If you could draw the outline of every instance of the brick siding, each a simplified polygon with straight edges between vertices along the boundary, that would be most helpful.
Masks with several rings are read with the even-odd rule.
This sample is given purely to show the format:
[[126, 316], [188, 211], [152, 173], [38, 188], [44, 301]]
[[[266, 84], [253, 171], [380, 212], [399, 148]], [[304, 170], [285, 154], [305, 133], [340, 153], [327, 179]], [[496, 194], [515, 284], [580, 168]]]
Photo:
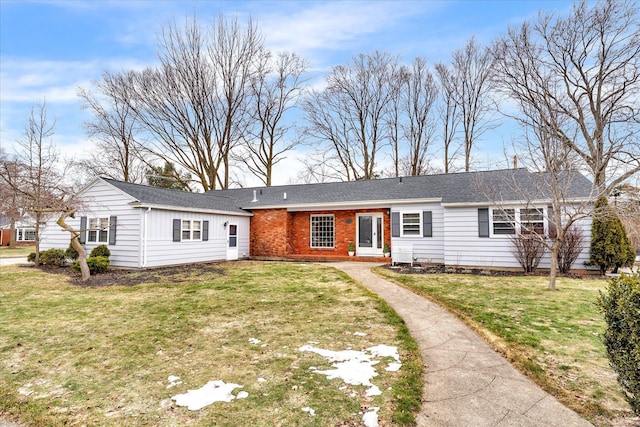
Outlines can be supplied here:
[[[390, 218], [386, 209], [370, 209], [356, 210], [287, 212], [286, 209], [255, 209], [251, 221], [251, 256], [268, 257], [284, 257], [292, 255], [335, 256], [346, 256], [348, 252], [348, 243], [353, 242], [356, 246], [356, 213], [383, 213], [384, 238], [386, 243], [390, 244], [391, 239]], [[310, 239], [310, 215], [327, 215], [328, 213], [334, 215], [334, 248], [311, 248]]]

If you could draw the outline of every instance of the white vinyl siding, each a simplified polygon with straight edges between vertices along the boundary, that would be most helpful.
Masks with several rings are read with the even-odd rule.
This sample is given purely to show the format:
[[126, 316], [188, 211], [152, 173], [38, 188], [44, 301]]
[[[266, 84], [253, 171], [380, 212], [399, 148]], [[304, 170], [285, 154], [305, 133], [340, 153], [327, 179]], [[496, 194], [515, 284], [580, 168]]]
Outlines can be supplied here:
[[[231, 215], [195, 213], [132, 207], [133, 198], [103, 181], [99, 180], [81, 195], [85, 200], [86, 210], [78, 213], [76, 218], [67, 218], [67, 223], [76, 229], [80, 229], [80, 216], [87, 216], [87, 226], [90, 218], [109, 218], [117, 215], [117, 240], [115, 245], [109, 247], [111, 254], [111, 265], [118, 267], [151, 267], [199, 262], [226, 260], [227, 230], [223, 224], [231, 222], [238, 224], [238, 248], [239, 258], [247, 257], [249, 253], [249, 217]], [[173, 218], [183, 218], [200, 222], [200, 238], [187, 244], [172, 241]], [[42, 232], [42, 249], [57, 248], [66, 249], [70, 242], [70, 233], [61, 229], [53, 219], [48, 221]], [[209, 237], [207, 241], [202, 241], [202, 223], [209, 220]], [[87, 242], [85, 246], [88, 254], [95, 246], [105, 243]]]
[[[391, 236], [391, 244], [392, 254], [394, 246], [407, 247], [411, 247], [416, 262], [435, 263], [440, 263], [444, 262], [444, 210], [440, 203], [424, 203], [422, 204], [414, 204], [392, 205], [391, 210], [391, 216], [398, 213], [399, 223], [399, 230], [400, 236]], [[405, 214], [413, 215], [418, 214], [418, 234], [412, 235], [407, 235], [403, 233], [403, 218]], [[424, 232], [423, 227], [423, 219], [424, 212], [431, 212], [431, 237], [423, 237]]]
[[[444, 253], [444, 263], [449, 266], [461, 266], [483, 268], [496, 268], [505, 267], [521, 269], [513, 254], [510, 240], [514, 235], [494, 235], [490, 238], [483, 238], [478, 236], [478, 207], [444, 207], [444, 232], [445, 236]], [[583, 262], [589, 259], [590, 225], [590, 220], [585, 220], [575, 224], [582, 229], [585, 240], [585, 247], [580, 256], [574, 264], [574, 268], [580, 269], [584, 268]], [[543, 259], [539, 268], [550, 268], [550, 258], [548, 253]]]

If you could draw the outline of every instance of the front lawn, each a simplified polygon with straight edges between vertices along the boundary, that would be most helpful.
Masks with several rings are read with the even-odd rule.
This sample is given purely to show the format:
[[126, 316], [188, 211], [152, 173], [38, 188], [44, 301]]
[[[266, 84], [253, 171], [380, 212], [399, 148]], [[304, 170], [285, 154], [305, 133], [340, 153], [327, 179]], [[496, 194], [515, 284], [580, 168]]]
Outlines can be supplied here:
[[[422, 366], [419, 352], [401, 320], [381, 301], [340, 272], [328, 267], [290, 263], [222, 263], [215, 267], [168, 274], [166, 270], [131, 273], [138, 282], [141, 274], [150, 274], [148, 282], [132, 286], [81, 287], [70, 283], [67, 275], [43, 272], [32, 267], [0, 267], [0, 413], [29, 425], [171, 426], [188, 424], [197, 426], [222, 425], [355, 425], [363, 422], [362, 408], [379, 407], [380, 425], [410, 425], [420, 404]], [[387, 371], [394, 358], [380, 356], [372, 382], [382, 394], [367, 397], [368, 386], [346, 384], [342, 379], [329, 379], [318, 371], [333, 369], [325, 357], [300, 347], [333, 350], [362, 350], [379, 345], [397, 346], [402, 366], [398, 371]], [[217, 402], [194, 411], [178, 405], [171, 397], [204, 387], [211, 380], [242, 386], [233, 390], [231, 402]]]
[[7, 246], [0, 246], [0, 258], [20, 258], [24, 257], [26, 263], [26, 258], [30, 253], [35, 252], [35, 246], [30, 245], [28, 246], [23, 245], [19, 245], [14, 248], [10, 248]]
[[614, 372], [610, 367], [601, 338], [605, 325], [596, 303], [599, 291], [605, 290], [606, 280], [558, 279], [557, 291], [547, 291], [547, 277], [493, 277], [469, 275], [420, 274], [401, 274], [379, 267], [377, 273], [439, 303], [455, 313], [475, 329], [522, 371], [565, 404], [599, 425], [611, 425], [614, 418], [631, 416], [631, 411], [621, 394]]

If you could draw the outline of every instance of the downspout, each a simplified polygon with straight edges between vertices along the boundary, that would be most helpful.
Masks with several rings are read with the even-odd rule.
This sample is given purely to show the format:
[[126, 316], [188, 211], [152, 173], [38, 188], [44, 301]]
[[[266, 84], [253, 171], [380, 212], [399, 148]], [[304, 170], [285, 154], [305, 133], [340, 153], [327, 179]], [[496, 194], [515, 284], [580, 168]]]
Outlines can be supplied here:
[[151, 207], [148, 207], [144, 214], [143, 240], [142, 251], [143, 252], [142, 257], [142, 266], [140, 267], [146, 267], [147, 263], [147, 251], [148, 229], [148, 215], [151, 211]]

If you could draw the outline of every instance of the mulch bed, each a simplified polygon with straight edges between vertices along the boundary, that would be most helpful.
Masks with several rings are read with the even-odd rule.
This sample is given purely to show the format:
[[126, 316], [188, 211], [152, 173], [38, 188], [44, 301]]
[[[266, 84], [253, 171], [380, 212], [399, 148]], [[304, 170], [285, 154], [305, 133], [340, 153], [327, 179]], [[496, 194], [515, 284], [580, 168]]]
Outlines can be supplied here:
[[60, 267], [60, 268], [41, 266], [40, 269], [47, 272], [53, 272], [67, 275], [73, 285], [84, 287], [131, 286], [134, 286], [142, 283], [179, 282], [183, 281], [187, 278], [192, 281], [210, 280], [212, 275], [226, 275], [225, 270], [221, 268], [219, 263], [199, 263], [197, 264], [189, 264], [165, 267], [142, 269], [133, 269], [111, 268], [105, 273], [93, 275], [86, 281], [82, 281], [80, 273], [76, 272], [69, 267]]

